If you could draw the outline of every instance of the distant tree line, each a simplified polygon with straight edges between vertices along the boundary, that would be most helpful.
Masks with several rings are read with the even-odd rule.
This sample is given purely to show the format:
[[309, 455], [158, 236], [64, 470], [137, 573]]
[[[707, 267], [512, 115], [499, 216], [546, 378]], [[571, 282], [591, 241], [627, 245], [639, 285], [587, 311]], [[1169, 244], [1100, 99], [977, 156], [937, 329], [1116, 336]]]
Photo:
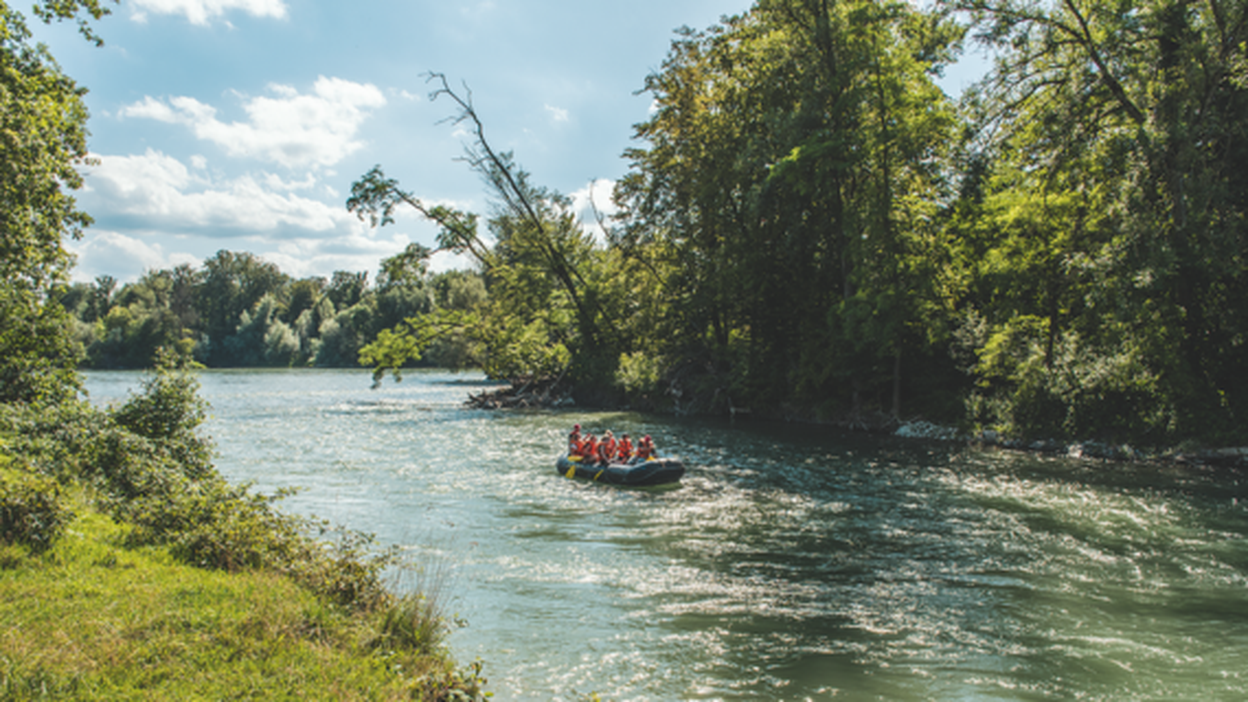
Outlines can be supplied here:
[[[198, 267], [187, 265], [149, 271], [136, 281], [120, 285], [111, 276], [100, 276], [90, 283], [76, 283], [59, 289], [60, 303], [69, 314], [74, 338], [85, 352], [84, 366], [101, 369], [150, 367], [158, 348], [172, 348], [208, 367], [288, 367], [292, 366], [359, 367], [359, 350], [383, 331], [414, 315], [476, 307], [486, 296], [481, 276], [464, 270], [430, 274], [414, 246], [384, 262], [375, 282], [370, 284], [368, 272], [335, 272], [331, 278], [315, 277], [295, 279], [251, 253], [222, 250]], [[447, 335], [424, 357], [423, 364], [456, 367], [475, 365], [471, 343], [462, 336]]]

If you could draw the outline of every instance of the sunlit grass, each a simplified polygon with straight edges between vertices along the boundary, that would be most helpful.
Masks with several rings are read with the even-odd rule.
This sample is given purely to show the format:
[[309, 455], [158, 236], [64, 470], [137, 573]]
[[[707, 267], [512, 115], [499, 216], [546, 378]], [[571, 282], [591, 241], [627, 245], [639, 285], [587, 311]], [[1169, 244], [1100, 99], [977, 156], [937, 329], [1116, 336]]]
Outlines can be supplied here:
[[445, 678], [449, 662], [426, 646], [377, 648], [375, 643], [397, 618], [411, 617], [411, 604], [390, 615], [365, 616], [332, 605], [279, 574], [262, 571], [230, 573], [181, 565], [163, 548], [122, 548], [125, 527], [90, 511], [71, 523], [53, 548], [35, 555], [25, 546], [0, 546], [0, 698], [48, 697], [178, 699], [258, 698], [359, 699], [423, 698], [437, 695], [424, 687], [432, 680]]

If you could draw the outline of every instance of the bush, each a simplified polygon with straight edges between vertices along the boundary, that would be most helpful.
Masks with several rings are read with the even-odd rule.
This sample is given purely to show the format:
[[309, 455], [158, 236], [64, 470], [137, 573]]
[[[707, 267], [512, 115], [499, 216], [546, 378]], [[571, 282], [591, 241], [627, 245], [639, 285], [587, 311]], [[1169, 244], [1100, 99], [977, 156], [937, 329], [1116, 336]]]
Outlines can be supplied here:
[[621, 354], [615, 376], [615, 384], [630, 394], [642, 395], [653, 394], [658, 391], [658, 386], [664, 370], [663, 362], [659, 359], [647, 355], [643, 352], [639, 351], [629, 354]]
[[236, 571], [246, 569], [268, 569], [281, 572], [334, 603], [368, 611], [388, 601], [389, 597], [381, 582], [381, 572], [395, 560], [392, 552], [373, 553], [373, 536], [344, 530], [333, 543], [322, 540], [330, 531], [326, 524], [279, 512], [271, 505], [286, 495], [265, 496], [250, 493], [247, 486], [231, 486], [219, 477], [186, 484], [179, 488], [118, 503], [117, 516], [137, 526], [128, 538], [131, 544], [164, 544], [180, 560], [200, 567]]
[[196, 395], [196, 381], [185, 372], [187, 362], [165, 353], [155, 374], [144, 383], [144, 390], [113, 411], [102, 411], [82, 401], [38, 408], [21, 404], [0, 404], [0, 433], [11, 438], [11, 451], [24, 457], [38, 471], [53, 478], [22, 477], [15, 502], [21, 505], [18, 522], [50, 538], [69, 515], [57, 513], [52, 503], [37, 511], [38, 519], [22, 517], [41, 499], [56, 495], [59, 485], [82, 484], [92, 487], [102, 509], [134, 527], [127, 538], [132, 545], [165, 545], [180, 560], [197, 566], [222, 570], [267, 569], [288, 574], [307, 588], [340, 605], [370, 610], [388, 601], [380, 573], [393, 562], [393, 553], [372, 553], [372, 537], [353, 533], [339, 534], [333, 543], [320, 540], [332, 533], [325, 524], [279, 512], [273, 504], [285, 494], [268, 497], [250, 493], [248, 486], [230, 486], [211, 465], [212, 443], [197, 433], [207, 405]]
[[0, 464], [0, 541], [11, 544], [24, 544], [36, 551], [43, 551], [50, 547], [74, 514], [63, 505], [60, 487], [54, 479], [24, 471], [12, 469]]
[[1037, 318], [1019, 318], [990, 336], [979, 352], [978, 372], [983, 379], [970, 404], [972, 422], [993, 426], [1022, 438], [1042, 438], [1126, 440], [1155, 444], [1164, 443], [1177, 429], [1173, 404], [1161, 390], [1158, 377], [1147, 369], [1140, 350], [1126, 343], [1112, 349], [1089, 344], [1073, 331], [1058, 334], [1049, 347], [1046, 322]]
[[206, 417], [207, 404], [198, 394], [199, 383], [190, 373], [190, 358], [162, 348], [157, 351], [155, 372], [143, 383], [143, 393], [132, 396], [111, 414], [117, 423], [134, 434], [148, 439], [165, 452], [187, 477], [197, 479], [213, 472], [211, 461], [213, 454], [211, 441], [197, 432]]

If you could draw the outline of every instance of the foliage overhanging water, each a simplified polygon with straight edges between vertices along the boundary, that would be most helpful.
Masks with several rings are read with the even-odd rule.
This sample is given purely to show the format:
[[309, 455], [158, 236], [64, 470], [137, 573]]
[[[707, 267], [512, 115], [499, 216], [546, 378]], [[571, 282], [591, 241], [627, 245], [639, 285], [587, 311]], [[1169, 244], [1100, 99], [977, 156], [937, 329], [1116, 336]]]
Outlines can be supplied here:
[[[470, 623], [450, 641], [461, 661], [481, 657], [498, 699], [571, 700], [595, 690], [606, 699], [1241, 699], [1248, 695], [1248, 477], [1236, 472], [1071, 460], [845, 435], [821, 428], [685, 421], [632, 413], [492, 412], [465, 409], [461, 401], [482, 382], [479, 377], [426, 371], [371, 392], [366, 371], [205, 371], [202, 394], [214, 407], [207, 428], [219, 445], [218, 469], [232, 481], [253, 481], [260, 492], [298, 486], [285, 509], [310, 513], [404, 546], [415, 560], [448, 567], [451, 608]], [[626, 490], [565, 479], [554, 472], [554, 460], [574, 420], [589, 429], [653, 434], [661, 450], [683, 457], [690, 471], [676, 489]], [[93, 401], [120, 399], [142, 379], [138, 373], [89, 373]]]

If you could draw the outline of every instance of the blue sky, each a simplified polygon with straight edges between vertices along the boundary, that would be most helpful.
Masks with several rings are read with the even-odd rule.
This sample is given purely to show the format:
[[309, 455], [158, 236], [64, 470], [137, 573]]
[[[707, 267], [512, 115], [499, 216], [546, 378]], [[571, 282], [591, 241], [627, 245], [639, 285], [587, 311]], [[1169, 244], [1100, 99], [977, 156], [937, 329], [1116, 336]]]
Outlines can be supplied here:
[[[87, 184], [78, 201], [97, 221], [71, 249], [79, 256], [73, 278], [86, 281], [104, 273], [128, 281], [151, 269], [200, 262], [221, 249], [255, 252], [295, 277], [365, 270], [374, 275], [380, 261], [414, 240], [432, 246], [434, 229], [411, 213], [386, 228], [372, 229], [344, 210], [351, 183], [377, 163], [419, 198], [485, 212], [487, 195], [479, 179], [458, 161], [466, 137], [441, 120], [454, 114], [449, 100], [430, 101], [426, 72], [444, 72], [457, 88], [467, 84], [494, 147], [512, 151], [536, 181], [586, 203], [590, 190], [605, 208], [612, 183], [628, 169], [620, 154], [632, 144], [632, 126], [646, 118], [651, 98], [637, 94], [647, 74], [660, 68], [677, 27], [704, 28], [750, 7], [748, 0], [640, 0], [606, 3], [553, 0], [370, 0], [354, 3], [319, 0], [125, 0], [96, 26], [106, 43], [98, 49], [80, 38], [71, 24], [35, 28], [65, 71], [89, 90], [91, 150], [100, 164], [86, 168]], [[957, 92], [978, 69], [965, 67], [949, 72], [945, 89]], [[457, 265], [441, 257], [434, 268]]]

